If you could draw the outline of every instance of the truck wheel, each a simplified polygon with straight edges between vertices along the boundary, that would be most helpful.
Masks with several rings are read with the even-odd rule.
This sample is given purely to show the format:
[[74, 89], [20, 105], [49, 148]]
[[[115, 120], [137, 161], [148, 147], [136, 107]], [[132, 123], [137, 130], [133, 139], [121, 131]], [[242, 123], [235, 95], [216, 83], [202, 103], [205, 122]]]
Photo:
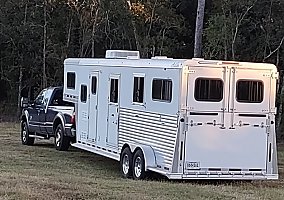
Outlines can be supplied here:
[[28, 130], [28, 126], [26, 121], [22, 121], [21, 124], [21, 140], [23, 145], [33, 145], [34, 143], [35, 138], [33, 138], [29, 137], [30, 134]]
[[140, 180], [145, 178], [146, 176], [145, 165], [145, 161], [143, 153], [139, 148], [139, 151], [138, 149], [134, 155], [133, 160], [133, 178], [136, 180]]
[[127, 147], [125, 148], [124, 149], [121, 154], [120, 161], [120, 165], [122, 174], [124, 178], [130, 178], [132, 175], [132, 164], [133, 160], [132, 159], [133, 157], [131, 152], [129, 148]]
[[67, 151], [69, 147], [70, 143], [70, 138], [66, 136], [64, 136], [64, 132], [62, 124], [59, 124], [56, 129], [55, 134], [55, 144], [56, 150], [63, 151]]

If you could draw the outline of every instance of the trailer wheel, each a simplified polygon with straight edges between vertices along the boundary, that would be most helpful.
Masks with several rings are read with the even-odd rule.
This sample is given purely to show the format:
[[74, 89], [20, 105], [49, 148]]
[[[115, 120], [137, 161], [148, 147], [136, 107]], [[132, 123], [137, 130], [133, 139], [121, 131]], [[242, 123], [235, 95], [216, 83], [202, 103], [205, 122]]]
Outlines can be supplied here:
[[139, 148], [139, 151], [138, 149], [134, 155], [133, 160], [133, 178], [136, 180], [140, 180], [145, 178], [146, 176], [145, 165], [145, 161], [143, 153]]
[[121, 154], [120, 160], [120, 164], [121, 170], [123, 177], [128, 178], [130, 178], [132, 175], [132, 168], [133, 156], [129, 148], [127, 147], [125, 148], [124, 149]]
[[69, 147], [70, 143], [70, 138], [66, 136], [64, 136], [64, 132], [62, 124], [59, 124], [56, 129], [55, 134], [55, 144], [56, 150], [63, 151], [67, 151]]
[[21, 126], [21, 140], [23, 145], [33, 145], [34, 143], [35, 138], [33, 138], [29, 137], [30, 133], [28, 129], [28, 126], [26, 121], [22, 121]]

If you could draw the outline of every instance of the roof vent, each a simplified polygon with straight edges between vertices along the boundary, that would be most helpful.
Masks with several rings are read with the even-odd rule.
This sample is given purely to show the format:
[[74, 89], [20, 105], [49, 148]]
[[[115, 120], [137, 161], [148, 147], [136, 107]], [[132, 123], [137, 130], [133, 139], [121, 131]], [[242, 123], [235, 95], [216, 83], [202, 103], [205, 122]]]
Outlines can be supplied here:
[[140, 55], [139, 51], [120, 50], [107, 50], [106, 53], [105, 58], [110, 59], [140, 59]]
[[161, 60], [168, 59], [172, 59], [174, 58], [169, 58], [166, 56], [154, 56], [156, 57], [152, 57], [151, 59], [156, 60]]

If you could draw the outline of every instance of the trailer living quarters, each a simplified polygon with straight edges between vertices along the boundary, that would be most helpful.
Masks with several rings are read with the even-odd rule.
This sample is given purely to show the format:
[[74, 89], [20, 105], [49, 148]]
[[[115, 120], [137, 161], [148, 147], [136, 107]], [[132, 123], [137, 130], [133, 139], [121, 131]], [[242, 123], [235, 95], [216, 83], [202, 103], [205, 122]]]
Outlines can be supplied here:
[[120, 161], [122, 173], [125, 177], [144, 178], [147, 171], [155, 171], [172, 179], [278, 179], [275, 125], [275, 106], [276, 82], [278, 77], [277, 68], [273, 64], [218, 61], [198, 59], [172, 59], [164, 57], [155, 57], [151, 59], [139, 59], [139, 52], [127, 51], [107, 51], [105, 59], [90, 59], [82, 58], [65, 60], [64, 75], [64, 100], [75, 103], [76, 123], [76, 142], [72, 146], [92, 152]]

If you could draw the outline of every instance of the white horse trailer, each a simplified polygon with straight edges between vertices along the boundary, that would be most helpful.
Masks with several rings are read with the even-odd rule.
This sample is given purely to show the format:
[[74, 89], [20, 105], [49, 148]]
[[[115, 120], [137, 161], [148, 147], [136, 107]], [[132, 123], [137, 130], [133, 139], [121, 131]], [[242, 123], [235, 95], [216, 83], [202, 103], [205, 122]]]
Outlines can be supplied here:
[[272, 64], [205, 60], [201, 59], [172, 59], [164, 57], [154, 57], [150, 59], [139, 59], [139, 52], [127, 51], [107, 51], [105, 59], [88, 59], [84, 58], [66, 59], [64, 66], [64, 100], [75, 103], [76, 125], [76, 142], [71, 145], [75, 147], [92, 152], [120, 161], [121, 169], [124, 176], [136, 179], [143, 179], [147, 171], [153, 171], [164, 175], [171, 179], [278, 179], [275, 125], [275, 106], [276, 84], [278, 73], [276, 67]]

